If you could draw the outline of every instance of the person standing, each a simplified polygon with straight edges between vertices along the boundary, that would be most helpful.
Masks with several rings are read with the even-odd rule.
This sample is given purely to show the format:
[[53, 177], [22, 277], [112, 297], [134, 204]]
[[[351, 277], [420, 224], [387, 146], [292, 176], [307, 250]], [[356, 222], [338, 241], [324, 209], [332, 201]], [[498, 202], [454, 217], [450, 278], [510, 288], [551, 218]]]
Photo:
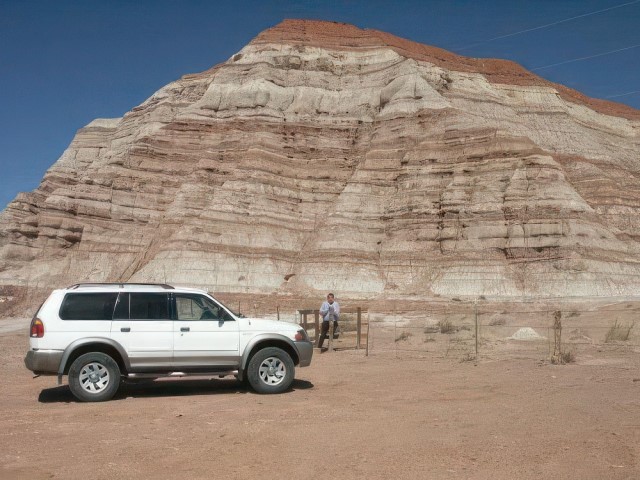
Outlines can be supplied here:
[[321, 333], [318, 339], [318, 348], [322, 348], [325, 337], [329, 331], [330, 321], [334, 321], [334, 332], [337, 330], [340, 313], [339, 303], [335, 301], [334, 293], [329, 293], [327, 296], [327, 300], [323, 302], [320, 308], [320, 314], [322, 317], [322, 324]]

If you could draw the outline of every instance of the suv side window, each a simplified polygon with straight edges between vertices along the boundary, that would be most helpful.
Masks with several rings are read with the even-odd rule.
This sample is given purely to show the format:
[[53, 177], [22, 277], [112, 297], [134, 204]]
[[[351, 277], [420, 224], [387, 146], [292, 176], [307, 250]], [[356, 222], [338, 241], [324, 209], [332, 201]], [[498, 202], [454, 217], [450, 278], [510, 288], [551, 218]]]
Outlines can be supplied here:
[[192, 321], [203, 320], [233, 321], [233, 318], [220, 306], [205, 296], [194, 294], [174, 294], [175, 300], [176, 320]]
[[169, 310], [169, 298], [168, 294], [162, 293], [129, 293], [129, 318], [133, 320], [157, 320], [170, 319]]
[[125, 293], [121, 292], [118, 297], [118, 299], [115, 307], [114, 316], [113, 315], [114, 320], [129, 320], [129, 293]]
[[114, 293], [69, 293], [65, 295], [59, 313], [59, 317], [63, 320], [112, 320], [115, 305], [118, 294]]

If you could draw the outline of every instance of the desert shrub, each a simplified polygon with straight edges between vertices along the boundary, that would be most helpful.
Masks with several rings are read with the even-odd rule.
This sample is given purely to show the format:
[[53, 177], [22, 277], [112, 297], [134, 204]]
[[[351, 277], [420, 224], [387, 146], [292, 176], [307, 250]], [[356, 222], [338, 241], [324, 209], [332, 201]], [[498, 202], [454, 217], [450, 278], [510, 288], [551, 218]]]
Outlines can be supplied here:
[[496, 318], [492, 319], [491, 319], [489, 323], [489, 326], [501, 326], [506, 324], [506, 319], [501, 317]]
[[403, 331], [395, 340], [395, 342], [405, 341], [409, 339], [412, 335], [412, 333], [410, 332]]
[[445, 320], [440, 320], [437, 325], [438, 325], [440, 333], [443, 334], [450, 334], [455, 333], [456, 329], [452, 322], [447, 319], [443, 319]]
[[437, 340], [431, 336], [427, 336], [426, 338], [425, 336], [424, 343], [436, 342], [435, 341]]
[[461, 363], [475, 361], [476, 359], [476, 355], [468, 352], [461, 358]]
[[565, 364], [574, 363], [576, 360], [576, 356], [574, 351], [570, 350], [569, 351], [565, 351], [557, 355], [552, 356], [551, 363], [556, 364]]
[[618, 320], [616, 319], [613, 324], [607, 332], [605, 338], [605, 344], [614, 341], [626, 341], [629, 339], [631, 331], [635, 325], [635, 322], [631, 322], [626, 324], [618, 323]]

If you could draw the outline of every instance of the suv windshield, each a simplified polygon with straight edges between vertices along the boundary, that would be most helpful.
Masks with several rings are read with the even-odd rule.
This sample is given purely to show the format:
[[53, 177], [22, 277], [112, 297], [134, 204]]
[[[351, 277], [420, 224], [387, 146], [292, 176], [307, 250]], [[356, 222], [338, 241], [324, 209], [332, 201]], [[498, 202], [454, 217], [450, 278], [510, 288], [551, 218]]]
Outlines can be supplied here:
[[[233, 309], [216, 298], [216, 301], [217, 303], [225, 308], [235, 316], [239, 318], [246, 318], [246, 316], [244, 314], [237, 312]], [[213, 296], [214, 295], [209, 294], [209, 295]]]

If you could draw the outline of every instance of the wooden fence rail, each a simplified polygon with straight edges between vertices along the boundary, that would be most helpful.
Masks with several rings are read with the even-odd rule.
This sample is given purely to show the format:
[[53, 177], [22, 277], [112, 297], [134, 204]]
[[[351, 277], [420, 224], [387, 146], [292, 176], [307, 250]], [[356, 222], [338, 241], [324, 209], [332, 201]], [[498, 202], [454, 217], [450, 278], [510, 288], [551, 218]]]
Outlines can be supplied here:
[[[297, 312], [300, 316], [300, 326], [307, 330], [313, 325], [314, 331], [314, 342], [317, 342], [321, 331], [320, 316], [319, 309], [307, 309], [305, 310], [298, 310]], [[355, 349], [361, 349], [363, 336], [362, 329], [363, 325], [362, 316], [363, 312], [361, 307], [354, 308], [347, 308], [341, 309], [340, 314], [343, 319], [345, 314], [356, 314], [356, 336]], [[329, 334], [329, 349], [331, 350], [333, 346], [333, 322]], [[309, 315], [313, 315], [313, 324], [309, 322]], [[340, 319], [339, 325], [344, 325]], [[341, 326], [342, 331], [347, 330], [342, 326]]]

